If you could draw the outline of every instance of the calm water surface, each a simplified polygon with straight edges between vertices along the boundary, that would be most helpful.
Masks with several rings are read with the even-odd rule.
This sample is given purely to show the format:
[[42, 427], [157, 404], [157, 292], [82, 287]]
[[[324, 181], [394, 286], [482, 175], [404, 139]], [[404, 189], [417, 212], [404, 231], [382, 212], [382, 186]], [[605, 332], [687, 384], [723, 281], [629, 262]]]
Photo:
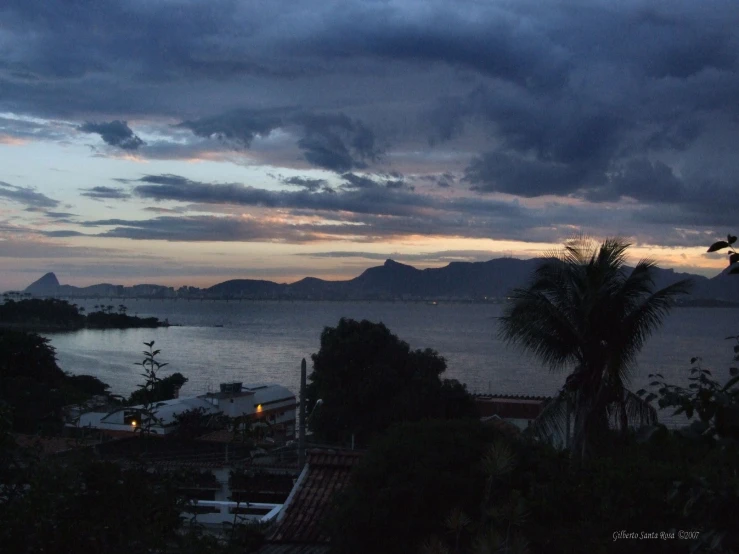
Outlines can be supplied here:
[[[111, 386], [113, 392], [128, 395], [142, 380], [134, 363], [142, 360], [143, 342], [154, 340], [161, 351], [160, 361], [169, 363], [162, 375], [178, 371], [190, 379], [181, 392], [186, 395], [199, 394], [218, 387], [219, 382], [235, 380], [247, 383], [276, 382], [298, 392], [300, 360], [307, 357], [310, 371], [310, 355], [319, 349], [321, 332], [324, 327], [336, 325], [340, 317], [381, 321], [413, 348], [433, 348], [446, 358], [448, 366], [447, 377], [463, 381], [472, 392], [550, 395], [563, 384], [565, 374], [551, 374], [529, 355], [506, 345], [496, 338], [499, 305], [372, 302], [178, 301], [129, 300], [125, 303], [131, 314], [166, 318], [182, 327], [123, 330], [88, 330], [47, 335], [56, 349], [60, 367], [69, 372], [95, 375]], [[723, 381], [727, 376], [732, 357], [732, 345], [724, 336], [739, 333], [739, 309], [680, 308], [673, 311], [661, 329], [647, 342], [632, 380], [632, 391], [646, 386], [648, 373], [659, 372], [676, 383], [685, 383], [692, 356], [699, 356]], [[81, 303], [89, 312], [96, 302]]]

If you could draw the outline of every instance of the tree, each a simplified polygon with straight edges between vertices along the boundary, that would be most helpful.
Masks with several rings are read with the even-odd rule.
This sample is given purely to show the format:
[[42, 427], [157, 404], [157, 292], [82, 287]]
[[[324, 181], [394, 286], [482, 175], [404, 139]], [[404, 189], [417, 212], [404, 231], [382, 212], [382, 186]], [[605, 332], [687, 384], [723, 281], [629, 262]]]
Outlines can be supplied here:
[[[475, 417], [476, 413], [473, 401], [462, 385], [454, 381], [440, 379], [440, 375], [446, 370], [446, 361], [433, 350], [412, 350], [383, 324], [342, 318], [336, 327], [326, 327], [321, 334], [321, 347], [318, 353], [312, 355], [313, 369], [307, 389], [308, 407], [313, 409], [310, 420], [311, 428], [321, 440], [333, 442], [347, 442], [354, 438], [357, 443], [366, 443], [373, 435], [386, 429], [394, 422], [438, 418]], [[323, 402], [316, 406], [318, 399]]]
[[375, 440], [356, 468], [348, 488], [335, 502], [327, 523], [333, 545], [337, 552], [398, 553], [418, 552], [421, 545], [442, 526], [451, 509], [456, 507], [473, 519], [479, 518], [486, 476], [482, 461], [490, 444], [500, 435], [499, 431], [473, 420], [438, 420], [396, 424]]
[[629, 274], [625, 269], [625, 253], [630, 245], [621, 238], [609, 238], [599, 245], [582, 238], [569, 241], [536, 270], [533, 280], [527, 288], [514, 290], [501, 319], [500, 336], [509, 342], [530, 350], [553, 370], [574, 366], [561, 392], [546, 409], [539, 423], [545, 430], [562, 430], [562, 421], [571, 408], [574, 412], [573, 451], [580, 460], [589, 455], [600, 437], [606, 436], [612, 419], [617, 421], [623, 432], [627, 432], [630, 422], [639, 424], [656, 422], [655, 409], [627, 388], [636, 357], [645, 341], [661, 323], [673, 305], [675, 296], [689, 292], [689, 281], [680, 281], [660, 290], [654, 291], [654, 261], [642, 259]]
[[71, 459], [30, 459], [8, 477], [21, 483], [23, 494], [0, 498], [0, 541], [7, 552], [61, 552], [125, 554], [136, 552], [163, 552], [178, 540], [177, 531], [182, 527], [181, 516], [185, 501], [170, 476], [142, 467], [125, 468], [112, 463], [95, 461], [87, 451], [85, 455]]
[[14, 430], [25, 433], [48, 432], [58, 432], [62, 425], [62, 410], [64, 399], [60, 390], [65, 380], [65, 373], [57, 366], [54, 348], [50, 346], [49, 340], [36, 334], [9, 330], [0, 330], [0, 402], [6, 402], [11, 411]]

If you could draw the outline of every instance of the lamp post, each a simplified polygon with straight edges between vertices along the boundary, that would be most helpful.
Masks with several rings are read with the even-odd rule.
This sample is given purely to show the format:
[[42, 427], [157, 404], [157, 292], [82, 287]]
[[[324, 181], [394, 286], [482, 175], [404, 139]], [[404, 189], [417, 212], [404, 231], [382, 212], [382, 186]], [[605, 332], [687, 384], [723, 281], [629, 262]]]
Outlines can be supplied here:
[[299, 430], [298, 455], [299, 467], [302, 468], [305, 463], [305, 445], [306, 423], [306, 361], [304, 357], [301, 362], [300, 398], [299, 405]]

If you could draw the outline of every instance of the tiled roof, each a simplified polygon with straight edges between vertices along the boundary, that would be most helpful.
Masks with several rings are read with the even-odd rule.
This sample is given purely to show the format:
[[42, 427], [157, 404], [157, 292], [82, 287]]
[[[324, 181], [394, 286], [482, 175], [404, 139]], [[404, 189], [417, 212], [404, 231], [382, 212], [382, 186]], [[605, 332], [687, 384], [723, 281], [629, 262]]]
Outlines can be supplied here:
[[553, 398], [549, 396], [521, 395], [501, 394], [486, 394], [478, 393], [473, 395], [477, 399], [500, 399], [521, 400], [548, 401]]
[[223, 429], [210, 432], [200, 436], [195, 440], [201, 441], [227, 443], [237, 442], [239, 443], [248, 441], [228, 429]]
[[258, 550], [258, 554], [328, 554], [330, 547], [324, 544], [317, 545], [315, 544], [308, 544], [268, 543]]
[[307, 457], [307, 466], [285, 508], [284, 514], [269, 539], [270, 543], [327, 544], [330, 540], [323, 527], [323, 521], [329, 510], [334, 496], [345, 488], [350, 480], [352, 470], [361, 458], [362, 453], [354, 451], [320, 450], [309, 450]]
[[[128, 438], [138, 436], [138, 432], [123, 430], [99, 429], [95, 429], [95, 431], [110, 438], [120, 439], [121, 438]], [[156, 436], [153, 433], [149, 436]]]
[[484, 417], [496, 415], [504, 419], [526, 419], [533, 420], [540, 414], [549, 398], [545, 397], [505, 396], [476, 396], [474, 400], [480, 417]]
[[26, 449], [38, 449], [40, 456], [47, 456], [80, 448], [83, 448], [96, 443], [97, 441], [78, 440], [73, 438], [61, 437], [44, 437], [32, 435], [18, 434], [14, 434], [15, 443], [21, 448]]

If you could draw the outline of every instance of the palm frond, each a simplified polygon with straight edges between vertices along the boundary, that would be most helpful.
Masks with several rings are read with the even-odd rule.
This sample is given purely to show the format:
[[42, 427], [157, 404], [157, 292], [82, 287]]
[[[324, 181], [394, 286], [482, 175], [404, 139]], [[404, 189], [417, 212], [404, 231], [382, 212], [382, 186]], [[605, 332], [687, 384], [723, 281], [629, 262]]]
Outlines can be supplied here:
[[501, 440], [496, 440], [489, 448], [483, 459], [483, 468], [486, 474], [492, 478], [498, 478], [511, 472], [514, 468], [516, 464], [516, 455], [510, 445]]
[[661, 325], [675, 303], [675, 298], [680, 295], [689, 293], [692, 283], [688, 280], [682, 280], [653, 293], [644, 300], [624, 317], [621, 327], [622, 342], [618, 345], [623, 351], [623, 356], [625, 360], [631, 361], [642, 347], [647, 338]]
[[440, 538], [433, 536], [426, 540], [421, 546], [419, 550], [421, 554], [450, 554], [450, 549], [446, 545]]
[[577, 330], [573, 326], [568, 316], [543, 294], [523, 289], [516, 289], [513, 293], [512, 301], [504, 310], [504, 315], [499, 318], [500, 325], [498, 336], [510, 344], [515, 344], [531, 351], [553, 370], [561, 368], [575, 359], [577, 346], [580, 342]]
[[476, 536], [473, 542], [471, 552], [474, 554], [499, 554], [505, 546], [504, 540], [498, 531], [491, 527], [487, 532], [482, 532]]
[[448, 530], [454, 532], [459, 532], [468, 528], [472, 523], [472, 519], [463, 512], [461, 508], [455, 507], [445, 519], [444, 523]]
[[624, 398], [628, 421], [630, 426], [639, 427], [646, 425], [655, 425], [658, 421], [658, 414], [656, 408], [644, 399], [629, 390], [624, 389]]
[[551, 441], [553, 437], [563, 437], [563, 443], [567, 433], [567, 416], [568, 410], [572, 411], [573, 405], [569, 395], [566, 393], [562, 392], [547, 403], [540, 414], [533, 422], [532, 427], [536, 437], [543, 441], [547, 442]]

